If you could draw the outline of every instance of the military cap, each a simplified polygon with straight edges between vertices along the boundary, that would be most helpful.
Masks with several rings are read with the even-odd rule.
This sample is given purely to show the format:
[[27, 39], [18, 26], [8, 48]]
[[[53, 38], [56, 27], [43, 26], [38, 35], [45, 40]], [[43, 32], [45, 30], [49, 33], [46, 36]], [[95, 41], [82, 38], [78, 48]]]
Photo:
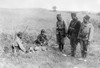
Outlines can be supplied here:
[[43, 29], [42, 28], [41, 33], [45, 33], [45, 30]]
[[90, 16], [86, 15], [83, 17], [87, 20], [91, 19], [90, 18]]
[[18, 38], [20, 36], [22, 36], [22, 32], [18, 32], [17, 34]]
[[57, 17], [61, 16], [61, 14], [57, 14]]
[[72, 16], [76, 16], [76, 13], [71, 13]]

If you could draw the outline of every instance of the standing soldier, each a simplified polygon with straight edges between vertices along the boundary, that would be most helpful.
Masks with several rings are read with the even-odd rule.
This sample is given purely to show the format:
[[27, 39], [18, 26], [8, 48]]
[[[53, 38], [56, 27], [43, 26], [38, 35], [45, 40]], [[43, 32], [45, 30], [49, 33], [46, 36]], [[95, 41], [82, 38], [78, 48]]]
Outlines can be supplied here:
[[81, 25], [81, 26], [78, 37], [80, 40], [80, 42], [82, 49], [81, 48], [82, 58], [86, 58], [87, 54], [87, 47], [92, 40], [93, 36], [94, 27], [93, 26], [90, 22], [89, 20], [90, 18], [88, 15], [84, 16], [83, 21], [83, 23]]
[[59, 45], [59, 49], [62, 53], [62, 51], [64, 47], [64, 40], [66, 32], [66, 27], [65, 23], [62, 19], [61, 14], [57, 14], [57, 20], [56, 27], [56, 31], [57, 43]]
[[78, 20], [75, 13], [71, 13], [71, 15], [72, 19], [68, 28], [67, 36], [70, 40], [71, 50], [71, 56], [74, 57], [75, 55], [76, 47], [78, 43], [78, 37], [77, 39], [79, 31], [81, 24], [80, 20], [79, 22]]

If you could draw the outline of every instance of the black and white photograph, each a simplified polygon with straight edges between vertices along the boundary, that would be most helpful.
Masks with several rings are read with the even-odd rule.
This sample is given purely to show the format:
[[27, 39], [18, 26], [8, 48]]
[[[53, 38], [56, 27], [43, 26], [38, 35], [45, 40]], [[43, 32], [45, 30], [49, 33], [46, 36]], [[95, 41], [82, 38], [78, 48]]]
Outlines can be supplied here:
[[100, 68], [100, 0], [0, 0], [0, 68]]

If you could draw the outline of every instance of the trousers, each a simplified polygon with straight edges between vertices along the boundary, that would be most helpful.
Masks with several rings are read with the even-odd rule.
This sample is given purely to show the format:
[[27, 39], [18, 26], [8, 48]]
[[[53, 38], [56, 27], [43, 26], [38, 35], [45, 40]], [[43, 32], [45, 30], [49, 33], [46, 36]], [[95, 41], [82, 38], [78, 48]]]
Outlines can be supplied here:
[[71, 51], [71, 56], [75, 56], [75, 53], [78, 42], [78, 39], [76, 37], [74, 38], [75, 37], [71, 38], [70, 39]]
[[62, 35], [58, 34], [56, 35], [57, 37], [57, 44], [59, 45], [59, 49], [61, 52], [64, 48], [64, 37]]
[[87, 54], [87, 48], [89, 44], [88, 40], [80, 40], [81, 49], [81, 53], [83, 58], [86, 58]]

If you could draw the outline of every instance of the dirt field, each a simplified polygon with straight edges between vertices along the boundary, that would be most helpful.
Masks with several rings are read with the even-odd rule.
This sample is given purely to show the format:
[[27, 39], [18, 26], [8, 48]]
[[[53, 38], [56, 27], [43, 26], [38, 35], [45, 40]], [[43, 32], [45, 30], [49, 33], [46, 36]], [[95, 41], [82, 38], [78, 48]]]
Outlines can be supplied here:
[[[69, 25], [70, 19], [71, 21], [70, 12], [61, 11], [57, 12], [52, 12], [51, 10], [41, 9], [0, 9], [0, 28], [1, 26], [0, 33], [0, 68], [100, 68], [100, 41], [100, 27], [99, 29], [100, 21], [100, 16], [94, 13], [80, 12], [77, 13], [79, 20], [82, 21], [82, 17], [87, 14], [89, 14], [91, 17], [91, 21], [93, 24], [95, 28], [94, 36], [94, 40], [92, 42], [90, 46], [89, 44], [88, 51], [87, 61], [86, 62], [82, 61], [80, 61], [77, 59], [81, 57], [80, 48], [80, 46], [78, 45], [76, 53], [76, 57], [74, 58], [69, 56], [63, 56], [61, 52], [60, 53], [56, 45], [55, 31], [56, 19], [56, 15], [57, 13], [61, 13], [65, 22], [66, 22], [66, 25]], [[11, 51], [11, 45], [13, 41], [13, 34], [19, 31], [21, 31], [23, 32], [24, 30], [28, 25], [28, 27], [23, 36], [23, 41], [26, 42], [25, 48], [27, 49], [31, 46], [35, 46], [31, 43], [36, 39], [36, 37], [39, 33], [39, 32], [42, 28], [46, 29], [47, 34], [49, 39], [50, 39], [49, 44], [51, 46], [49, 46], [47, 51], [37, 51], [33, 53], [29, 53], [25, 54], [21, 52], [19, 52], [19, 55], [13, 55]], [[65, 54], [68, 55], [70, 52], [70, 46], [69, 41], [66, 37], [65, 42]], [[4, 47], [8, 47], [7, 51], [4, 52]]]

